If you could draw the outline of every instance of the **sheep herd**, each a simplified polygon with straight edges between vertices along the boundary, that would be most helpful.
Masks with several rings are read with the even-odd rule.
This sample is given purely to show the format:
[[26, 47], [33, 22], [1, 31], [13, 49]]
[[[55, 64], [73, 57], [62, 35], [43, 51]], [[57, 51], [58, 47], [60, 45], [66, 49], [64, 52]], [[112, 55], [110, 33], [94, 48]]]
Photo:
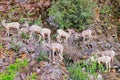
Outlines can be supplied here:
[[[94, 37], [92, 35], [92, 31], [90, 30], [85, 30], [78, 34], [72, 29], [68, 29], [68, 32], [64, 31], [63, 29], [59, 29], [56, 31], [57, 35], [56, 38], [57, 42], [51, 43], [51, 30], [48, 28], [43, 28], [43, 27], [36, 24], [34, 24], [29, 27], [29, 26], [28, 22], [25, 22], [24, 26], [26, 27], [22, 28], [24, 27], [20, 28], [20, 23], [16, 22], [14, 22], [6, 23], [4, 19], [2, 22], [1, 22], [4, 27], [5, 29], [6, 27], [6, 34], [8, 37], [10, 33], [10, 29], [12, 28], [16, 28], [18, 32], [18, 34], [25, 33], [29, 33], [30, 39], [32, 38], [32, 34], [35, 33], [39, 35], [39, 38], [38, 43], [41, 39], [42, 38], [44, 43], [42, 44], [45, 46], [49, 48], [51, 52], [50, 51], [49, 59], [51, 62], [51, 58], [54, 58], [55, 54], [56, 51], [59, 55], [61, 61], [63, 61], [63, 52], [64, 48], [62, 44], [60, 43], [62, 43], [62, 39], [64, 39], [64, 44], [68, 45], [68, 41], [69, 37], [73, 34], [76, 36], [81, 36], [83, 38], [83, 42], [85, 42], [87, 37], [89, 39], [88, 41], [90, 41], [94, 39]], [[107, 66], [105, 67], [109, 69], [111, 68], [111, 62], [112, 64], [114, 60], [115, 52], [112, 50], [107, 50], [103, 51], [97, 51], [96, 54], [98, 56], [96, 60], [97, 60], [99, 64], [102, 63], [103, 63]], [[46, 35], [47, 37], [48, 42], [46, 42]]]

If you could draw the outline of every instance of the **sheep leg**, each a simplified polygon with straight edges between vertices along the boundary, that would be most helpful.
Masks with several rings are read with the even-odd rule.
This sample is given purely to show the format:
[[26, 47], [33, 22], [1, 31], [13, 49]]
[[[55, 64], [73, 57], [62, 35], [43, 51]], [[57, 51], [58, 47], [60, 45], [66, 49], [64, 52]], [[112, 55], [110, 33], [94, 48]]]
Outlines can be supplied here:
[[106, 67], [107, 71], [111, 72], [110, 71], [110, 63], [106, 63]]
[[113, 65], [114, 60], [112, 56], [111, 61], [111, 65]]
[[6, 32], [7, 36], [9, 36], [9, 28]]
[[21, 35], [21, 30], [19, 29], [17, 29], [19, 35], [20, 33]]
[[29, 41], [32, 37], [33, 31], [32, 33], [31, 31]]
[[50, 65], [51, 63], [51, 53], [50, 51], [49, 59]]
[[41, 35], [39, 35], [39, 40], [37, 41], [38, 43], [41, 39]]
[[32, 33], [34, 32], [31, 32], [30, 35], [30, 37], [32, 37]]
[[60, 36], [57, 36], [57, 42], [61, 43], [60, 38]]
[[50, 45], [50, 35], [48, 35], [48, 42]]
[[89, 45], [92, 39], [90, 36], [89, 38], [88, 42], [89, 40], [88, 45]]
[[83, 43], [84, 43], [86, 38], [84, 36], [83, 39]]
[[105, 63], [106, 69], [108, 72], [108, 65], [109, 64]]
[[45, 35], [41, 35], [43, 36], [43, 40], [45, 41]]
[[89, 37], [87, 44], [89, 45], [90, 43], [90, 39]]
[[66, 44], [66, 39], [64, 39], [64, 44]]
[[109, 71], [110, 73], [110, 67], [111, 69], [110, 61], [108, 64]]
[[62, 49], [59, 55], [60, 57], [61, 62], [63, 59], [63, 50]]
[[8, 33], [7, 35], [8, 31], [6, 29], [5, 36], [8, 36]]
[[68, 38], [66, 38], [65, 42], [67, 46], [67, 44]]
[[55, 54], [54, 56], [55, 51], [53, 49], [52, 54], [53, 60], [54, 58]]

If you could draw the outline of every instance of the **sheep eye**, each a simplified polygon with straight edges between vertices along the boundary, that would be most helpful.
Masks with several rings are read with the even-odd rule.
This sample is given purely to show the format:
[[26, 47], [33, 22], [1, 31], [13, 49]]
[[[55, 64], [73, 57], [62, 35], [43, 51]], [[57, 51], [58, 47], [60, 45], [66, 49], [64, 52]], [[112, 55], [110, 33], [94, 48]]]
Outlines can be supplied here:
[[12, 36], [14, 34], [9, 34], [9, 36]]
[[40, 66], [38, 66], [38, 69], [40, 69]]
[[113, 38], [117, 36], [113, 35], [112, 38], [113, 36]]

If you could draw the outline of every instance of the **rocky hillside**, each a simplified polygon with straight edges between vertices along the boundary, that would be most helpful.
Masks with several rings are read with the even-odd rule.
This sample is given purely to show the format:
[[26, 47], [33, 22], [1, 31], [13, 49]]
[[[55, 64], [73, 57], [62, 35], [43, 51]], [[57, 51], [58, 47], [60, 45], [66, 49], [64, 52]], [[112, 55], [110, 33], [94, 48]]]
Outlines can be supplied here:
[[[4, 26], [1, 22], [0, 24], [0, 80], [90, 80], [119, 80], [120, 78], [120, 15], [119, 11], [120, 7], [120, 3], [119, 0], [78, 0], [74, 1], [74, 0], [67, 1], [67, 0], [63, 1], [55, 0], [0, 0], [0, 22], [4, 20], [7, 22]], [[44, 42], [44, 37], [41, 36], [42, 39], [38, 42], [39, 37], [39, 33], [31, 33], [30, 27], [34, 24], [38, 24], [37, 25], [43, 28], [47, 28], [51, 30], [51, 39], [50, 43], [56, 43], [58, 38], [57, 30], [61, 28], [67, 33], [69, 33], [69, 29], [73, 29], [73, 33], [69, 37], [67, 44], [63, 40], [67, 36], [60, 37], [61, 41], [61, 45], [64, 47], [63, 54], [63, 59], [61, 62], [61, 57], [58, 55], [60, 50], [55, 49], [55, 57], [51, 57], [52, 49], [44, 45], [48, 44]], [[107, 50], [112, 50], [115, 52], [114, 61], [110, 63], [111, 67], [110, 70], [106, 70], [107, 66], [104, 64], [100, 64], [96, 61], [91, 61], [90, 58], [102, 51], [106, 51]], [[5, 26], [12, 22], [18, 22], [20, 25], [20, 29], [25, 28], [25, 32], [21, 32], [20, 30], [10, 28], [9, 35], [8, 37], [7, 27], [6, 29]], [[84, 30], [89, 30], [92, 32], [90, 37], [85, 35], [85, 37], [81, 35]], [[47, 41], [47, 38], [45, 34], [45, 41]], [[90, 4], [92, 1], [92, 7]], [[102, 57], [99, 54], [98, 57]], [[26, 21], [28, 23], [26, 26]], [[56, 13], [54, 12], [59, 11]]]

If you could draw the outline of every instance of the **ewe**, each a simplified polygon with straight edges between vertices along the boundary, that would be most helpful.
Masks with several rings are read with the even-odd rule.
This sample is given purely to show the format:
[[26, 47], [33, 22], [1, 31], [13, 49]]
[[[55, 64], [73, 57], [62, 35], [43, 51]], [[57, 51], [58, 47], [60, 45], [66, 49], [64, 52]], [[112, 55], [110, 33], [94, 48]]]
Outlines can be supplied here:
[[34, 32], [38, 34], [39, 34], [39, 38], [38, 42], [41, 38], [40, 33], [41, 27], [39, 27], [39, 26], [35, 24], [31, 26], [30, 29], [30, 37], [32, 37], [32, 35]]
[[41, 28], [40, 34], [43, 38], [44, 42], [45, 40], [46, 35], [47, 35], [48, 43], [50, 43], [50, 40], [51, 30], [47, 28]]
[[114, 61], [115, 51], [111, 50], [107, 50], [103, 51], [98, 51], [98, 54], [102, 56], [107, 56], [111, 57], [112, 63]]
[[86, 31], [82, 31], [81, 35], [83, 38], [83, 42], [85, 42], [85, 39], [88, 38], [89, 38], [89, 41], [93, 38], [92, 33], [92, 31], [90, 30], [84, 30]]
[[42, 35], [44, 41], [47, 34], [48, 41], [50, 44], [50, 38], [51, 30], [47, 28], [43, 28], [38, 26], [39, 25], [32, 25], [30, 28], [30, 33], [31, 31], [30, 35], [31, 37], [33, 32], [34, 32], [39, 34], [39, 38], [38, 43], [40, 40]]
[[99, 64], [104, 63], [105, 65], [107, 70], [110, 70], [111, 66], [111, 57], [109, 56], [104, 56], [98, 57], [98, 55], [94, 55], [96, 56], [91, 56], [87, 61], [87, 62], [92, 61], [97, 61], [98, 63]]
[[[6, 23], [6, 20], [2, 20], [1, 24], [2, 22], [2, 24], [6, 29], [6, 35], [8, 36], [9, 36], [9, 30], [12, 28], [16, 28], [19, 32], [20, 24], [21, 23], [16, 22]], [[8, 35], [7, 35], [7, 34], [8, 34]]]
[[68, 39], [74, 31], [72, 29], [70, 30], [71, 29], [67, 30], [70, 31], [68, 33], [61, 29], [58, 29], [57, 31], [57, 35], [56, 39], [57, 37], [57, 42], [60, 42], [61, 44], [61, 39], [62, 37], [65, 38], [64, 43], [68, 44], [67, 43]]
[[107, 56], [101, 56], [103, 57], [98, 57], [97, 62], [98, 60], [99, 65], [101, 63], [105, 63], [106, 67], [106, 69], [110, 71], [111, 65], [110, 66], [111, 61], [111, 57]]
[[[45, 46], [49, 49], [51, 50], [51, 52], [49, 58], [51, 59], [51, 55], [54, 59], [55, 53], [55, 52], [58, 53], [61, 61], [63, 60], [63, 52], [64, 48], [61, 44], [57, 43], [53, 43], [49, 44], [48, 43], [46, 44], [42, 44]], [[50, 61], [51, 61], [52, 60], [50, 60]]]

